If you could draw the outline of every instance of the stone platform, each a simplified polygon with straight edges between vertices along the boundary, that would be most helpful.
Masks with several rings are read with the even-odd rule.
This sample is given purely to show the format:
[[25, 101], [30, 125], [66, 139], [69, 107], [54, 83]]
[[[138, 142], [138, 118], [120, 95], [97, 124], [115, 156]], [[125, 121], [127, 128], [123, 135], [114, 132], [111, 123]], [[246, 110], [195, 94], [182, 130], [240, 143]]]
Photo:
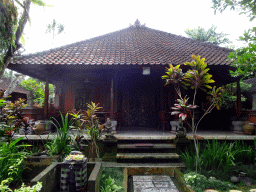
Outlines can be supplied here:
[[[164, 133], [162, 130], [158, 130], [154, 128], [140, 127], [139, 128], [133, 127], [124, 127], [114, 135], [118, 140], [171, 140], [175, 139], [176, 135], [167, 130]], [[197, 135], [203, 138], [203, 139], [210, 140], [214, 139], [219, 140], [252, 140], [256, 139], [256, 135], [247, 135], [243, 134], [235, 133], [231, 131], [200, 131], [201, 130], [197, 131]], [[51, 135], [45, 134], [39, 136], [37, 135], [27, 135], [28, 140], [44, 140], [51, 139], [55, 136], [51, 136], [57, 133], [55, 132], [56, 133], [51, 133]], [[187, 135], [189, 139], [192, 139], [192, 133], [188, 133]], [[84, 139], [89, 139], [87, 135], [85, 133], [84, 135]], [[15, 135], [14, 138], [20, 137], [25, 135]], [[75, 136], [78, 132], [76, 131], [72, 131]], [[26, 138], [23, 139], [26, 140]]]
[[179, 192], [177, 188], [170, 177], [165, 175], [134, 175], [133, 178], [133, 188], [134, 192]]

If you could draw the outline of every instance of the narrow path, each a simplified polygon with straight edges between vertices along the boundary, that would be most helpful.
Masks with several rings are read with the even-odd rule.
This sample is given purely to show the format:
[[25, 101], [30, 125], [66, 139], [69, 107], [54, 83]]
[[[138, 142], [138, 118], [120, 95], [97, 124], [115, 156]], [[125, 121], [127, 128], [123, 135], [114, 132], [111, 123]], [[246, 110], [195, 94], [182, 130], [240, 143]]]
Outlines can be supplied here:
[[169, 176], [163, 175], [134, 175], [133, 178], [133, 188], [134, 192], [179, 192], [175, 185]]

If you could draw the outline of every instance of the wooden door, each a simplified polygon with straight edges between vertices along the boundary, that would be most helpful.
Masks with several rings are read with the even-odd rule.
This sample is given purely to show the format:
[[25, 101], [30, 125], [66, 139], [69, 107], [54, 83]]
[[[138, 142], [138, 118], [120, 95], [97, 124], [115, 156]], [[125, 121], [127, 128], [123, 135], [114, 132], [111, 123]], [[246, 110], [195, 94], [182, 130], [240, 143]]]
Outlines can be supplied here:
[[160, 98], [158, 97], [159, 91], [158, 87], [159, 87], [158, 83], [154, 77], [150, 76], [143, 76], [140, 74], [138, 75], [134, 75], [121, 85], [119, 87], [121, 88], [122, 108], [123, 119], [126, 125], [130, 126], [151, 127], [156, 127], [158, 123], [158, 113], [156, 110], [157, 106], [156, 105]]

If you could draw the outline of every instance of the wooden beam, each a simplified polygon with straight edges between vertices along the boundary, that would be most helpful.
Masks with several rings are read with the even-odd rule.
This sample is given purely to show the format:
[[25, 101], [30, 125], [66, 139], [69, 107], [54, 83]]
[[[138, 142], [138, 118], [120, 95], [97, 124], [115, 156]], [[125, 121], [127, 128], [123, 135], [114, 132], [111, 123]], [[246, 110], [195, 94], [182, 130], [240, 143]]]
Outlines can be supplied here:
[[114, 84], [113, 79], [112, 77], [111, 84], [111, 106], [110, 113], [110, 117], [113, 121], [114, 117]]
[[240, 78], [237, 82], [237, 94], [236, 109], [236, 113], [238, 119], [241, 115], [242, 110], [241, 101], [241, 93], [240, 82]]
[[48, 103], [49, 99], [49, 83], [48, 78], [46, 78], [45, 87], [45, 92], [44, 107], [44, 116], [47, 120], [49, 117], [49, 107]]

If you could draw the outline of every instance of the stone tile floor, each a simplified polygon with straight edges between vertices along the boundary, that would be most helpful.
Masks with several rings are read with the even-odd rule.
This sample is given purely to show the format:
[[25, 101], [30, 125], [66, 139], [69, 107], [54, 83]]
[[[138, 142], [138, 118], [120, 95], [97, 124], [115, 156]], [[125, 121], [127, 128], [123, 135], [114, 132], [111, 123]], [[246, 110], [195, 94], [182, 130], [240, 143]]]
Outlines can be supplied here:
[[134, 175], [133, 178], [133, 186], [134, 192], [179, 192], [172, 180], [169, 176], [163, 175], [152, 175], [148, 176], [144, 175]]

